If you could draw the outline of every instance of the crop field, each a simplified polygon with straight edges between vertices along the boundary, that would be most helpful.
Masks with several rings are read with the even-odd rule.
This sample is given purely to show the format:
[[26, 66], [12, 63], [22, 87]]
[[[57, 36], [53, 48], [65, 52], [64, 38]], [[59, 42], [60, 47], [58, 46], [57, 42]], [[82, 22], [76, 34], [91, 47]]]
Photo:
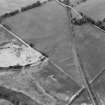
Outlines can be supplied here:
[[[54, 1], [51, 1], [39, 7], [23, 12], [11, 17], [4, 19], [2, 22], [8, 29], [15, 33], [26, 42], [29, 44], [32, 44], [33, 48], [38, 51], [43, 53], [48, 56], [49, 59], [47, 63], [43, 62], [45, 63], [44, 67], [40, 68], [41, 67], [31, 67], [24, 70], [22, 70], [27, 72], [18, 72], [10, 74], [8, 74], [0, 76], [1, 84], [1, 85], [5, 87], [6, 88], [1, 87], [0, 88], [1, 89], [0, 93], [2, 94], [2, 89], [8, 93], [8, 89], [7, 88], [10, 88], [9, 92], [14, 94], [16, 93], [16, 100], [18, 100], [24, 103], [20, 103], [23, 105], [26, 104], [21, 100], [27, 99], [27, 100], [28, 105], [31, 105], [28, 103], [31, 103], [37, 105], [68, 105], [67, 102], [68, 102], [68, 98], [72, 97], [82, 86], [82, 81], [83, 82], [74, 58], [74, 50], [72, 46], [71, 39], [72, 33], [68, 26], [68, 21], [67, 16], [66, 9], [59, 5]], [[76, 50], [79, 54], [84, 66], [84, 68], [87, 72], [89, 81], [93, 80], [96, 75], [102, 70], [105, 68], [105, 56], [104, 58], [105, 52], [105, 33], [90, 24], [85, 24], [81, 26], [74, 26], [75, 35], [75, 43], [77, 50]], [[96, 7], [99, 3], [104, 5], [103, 0], [101, 0], [95, 4], [95, 0], [90, 0], [85, 2], [87, 3], [85, 4], [83, 3], [74, 8], [84, 13], [84, 12], [89, 16], [100, 18], [95, 15], [98, 13], [92, 13], [91, 8], [94, 12], [95, 5]], [[92, 88], [96, 94], [99, 99], [103, 102], [105, 102], [105, 84], [104, 79], [105, 73], [103, 73], [103, 74], [98, 80], [93, 83]], [[86, 103], [90, 105], [90, 100], [88, 96], [87, 91], [85, 91], [77, 98], [73, 105], [81, 105], [82, 103]], [[15, 98], [11, 96], [11, 98], [7, 97], [7, 100], [10, 100], [14, 105], [18, 105], [14, 102], [13, 102], [12, 97], [15, 101]], [[27, 2], [24, 0], [20, 2], [32, 3], [34, 1]], [[24, 97], [24, 98], [20, 99], [17, 95]], [[90, 10], [87, 13], [86, 11], [88, 7]], [[16, 5], [19, 3], [20, 5], [19, 0], [18, 2], [17, 0]], [[101, 11], [101, 6], [98, 10]], [[22, 3], [26, 6], [28, 4]], [[15, 7], [19, 7], [18, 6], [16, 6], [13, 4]], [[103, 6], [102, 6], [103, 9], [105, 7]], [[90, 1], [93, 3], [91, 4], [90, 2]], [[28, 102], [29, 98], [30, 102]], [[103, 13], [98, 12], [101, 14]], [[13, 92], [11, 92], [12, 89]], [[89, 8], [88, 5], [90, 6]], [[84, 8], [83, 10], [81, 9]], [[29, 76], [31, 75], [32, 77]], [[13, 77], [14, 79], [11, 78]], [[34, 102], [32, 101], [35, 100]]]

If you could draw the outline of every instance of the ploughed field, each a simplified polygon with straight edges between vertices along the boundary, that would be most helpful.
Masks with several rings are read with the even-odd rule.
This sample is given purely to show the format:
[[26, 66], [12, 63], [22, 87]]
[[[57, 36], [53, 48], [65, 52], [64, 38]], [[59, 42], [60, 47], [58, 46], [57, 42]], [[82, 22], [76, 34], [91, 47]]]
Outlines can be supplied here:
[[[71, 39], [71, 29], [68, 29], [68, 26], [66, 13], [65, 9], [57, 4], [56, 2], [52, 1], [42, 6], [19, 14], [13, 17], [8, 18], [2, 21], [2, 24], [6, 24], [4, 25], [11, 30], [19, 36], [25, 41], [30, 44], [31, 42], [34, 46], [34, 48], [41, 52], [45, 53], [49, 58], [47, 62], [43, 61], [41, 65], [25, 68], [18, 73], [18, 71], [3, 75], [0, 77], [1, 79], [1, 97], [5, 98], [5, 94], [2, 93], [3, 89], [5, 91], [7, 95], [6, 99], [10, 101], [16, 105], [16, 104], [13, 100], [20, 102], [24, 105], [25, 104], [24, 99], [27, 99], [27, 105], [30, 105], [30, 103], [37, 105], [66, 105], [68, 101], [69, 98], [79, 90], [82, 86], [81, 78], [75, 63], [74, 58], [74, 52], [73, 54], [74, 49], [72, 48]], [[92, 80], [95, 75], [100, 72], [100, 70], [104, 69], [105, 56], [104, 58], [105, 48], [104, 35], [105, 33], [88, 24], [84, 24], [86, 25], [79, 26], [75, 26], [75, 31], [76, 35], [75, 39], [76, 47], [78, 48], [77, 52], [79, 53], [83, 63], [85, 69], [88, 74], [88, 80]], [[104, 89], [105, 85], [104, 80], [104, 74], [105, 76], [104, 72], [103, 74], [99, 79], [99, 80], [94, 83], [93, 88], [99, 98], [101, 98], [104, 103], [105, 101], [105, 96]], [[76, 101], [76, 104], [86, 103], [90, 103], [87, 93], [83, 93]], [[62, 68], [62, 69], [57, 68], [53, 63], [53, 62]], [[11, 93], [14, 97], [10, 96]], [[16, 94], [15, 98], [14, 94]], [[23, 98], [19, 98], [19, 96]]]

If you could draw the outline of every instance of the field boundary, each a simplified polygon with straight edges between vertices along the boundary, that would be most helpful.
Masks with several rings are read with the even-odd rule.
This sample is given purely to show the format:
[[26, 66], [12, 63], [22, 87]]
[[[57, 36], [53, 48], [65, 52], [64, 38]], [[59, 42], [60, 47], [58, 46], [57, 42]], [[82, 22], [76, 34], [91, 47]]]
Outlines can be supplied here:
[[0, 15], [0, 22], [4, 19], [9, 17], [14, 16], [18, 14], [29, 10], [35, 8], [42, 6], [42, 5], [47, 3], [48, 2], [53, 0], [47, 0], [41, 1], [40, 0], [36, 1], [36, 2], [26, 6], [24, 6], [13, 11], [4, 13], [5, 14]]

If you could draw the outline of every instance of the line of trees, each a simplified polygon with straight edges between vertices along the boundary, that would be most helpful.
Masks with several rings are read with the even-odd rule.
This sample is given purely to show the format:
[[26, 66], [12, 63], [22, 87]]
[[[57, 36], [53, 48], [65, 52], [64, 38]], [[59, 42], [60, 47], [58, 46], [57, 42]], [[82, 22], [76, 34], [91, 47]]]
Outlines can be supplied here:
[[86, 23], [87, 23], [87, 18], [84, 14], [83, 16], [83, 13], [81, 13], [79, 14], [83, 17], [80, 19], [73, 18], [71, 21], [72, 24], [77, 25], [82, 25]]
[[[33, 8], [39, 7], [43, 4], [47, 2], [48, 1], [41, 3], [43, 2], [38, 1], [30, 5], [23, 7], [20, 9], [15, 10], [11, 12], [6, 13], [0, 16], [0, 21], [1, 21], [5, 18], [6, 18], [17, 15], [19, 13], [24, 12]], [[50, 1], [52, 0], [47, 0]]]
[[85, 15], [82, 14], [84, 13], [80, 13], [82, 17], [82, 19], [78, 19], [74, 18], [71, 20], [71, 23], [75, 25], [82, 25], [88, 23], [90, 23], [99, 27], [104, 30], [105, 30], [105, 17], [102, 21], [100, 20], [96, 21], [89, 17]]
[[95, 25], [96, 25], [105, 31], [105, 23], [102, 19], [102, 21], [97, 21]]
[[21, 12], [23, 12], [33, 8], [41, 6], [41, 5], [40, 1], [36, 1], [38, 2], [34, 3], [31, 5], [24, 7], [21, 8]]
[[82, 1], [78, 1], [77, 4], [83, 3], [87, 1], [88, 0], [80, 0]]

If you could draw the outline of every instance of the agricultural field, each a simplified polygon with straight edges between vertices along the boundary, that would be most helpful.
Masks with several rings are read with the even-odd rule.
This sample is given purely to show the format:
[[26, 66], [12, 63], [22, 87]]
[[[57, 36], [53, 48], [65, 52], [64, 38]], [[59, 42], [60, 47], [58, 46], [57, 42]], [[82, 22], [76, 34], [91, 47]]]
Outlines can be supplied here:
[[[88, 24], [86, 24], [80, 27], [76, 26], [78, 27], [75, 27], [76, 38], [75, 39], [76, 46], [78, 50], [77, 51], [80, 55], [84, 65], [84, 70], [85, 68], [88, 72], [88, 76], [90, 77], [88, 77], [90, 80], [93, 79], [94, 76], [99, 72], [105, 68], [105, 62], [104, 64], [105, 60], [104, 62], [105, 58], [104, 56], [105, 50], [105, 36], [104, 32], [100, 31], [100, 30], [95, 28]], [[97, 86], [94, 87], [99, 89], [97, 90], [99, 91], [103, 90]], [[105, 85], [103, 82], [103, 84], [102, 84], [104, 88]], [[100, 79], [99, 79], [99, 81], [105, 81]], [[103, 95], [105, 94], [102, 91]], [[98, 84], [98, 82], [95, 83]], [[101, 82], [99, 82], [100, 84], [101, 84]], [[98, 85], [100, 86], [102, 85], [100, 85]]]
[[103, 20], [105, 17], [105, 11], [104, 13], [105, 9], [105, 1], [103, 0], [96, 0], [98, 1], [94, 0], [88, 0], [84, 2], [79, 4], [80, 5], [75, 6], [75, 9], [78, 11], [83, 13], [89, 17], [90, 17], [95, 20]]
[[35, 0], [0, 0], [0, 15], [4, 14], [4, 13], [12, 11], [16, 9], [18, 9], [24, 6], [26, 6], [35, 2]]
[[[34, 77], [35, 81], [27, 75], [23, 75], [26, 76], [22, 78], [23, 74], [18, 75], [20, 76], [14, 77], [17, 79], [13, 80], [12, 81], [11, 74], [6, 77], [6, 75], [1, 76], [2, 86], [12, 88], [12, 89], [20, 92], [20, 91], [26, 95], [32, 98], [33, 97], [37, 103], [46, 105], [48, 103], [52, 105], [54, 105], [56, 101], [56, 97], [58, 99], [57, 104], [63, 105], [67, 103], [68, 97], [70, 97], [74, 94], [80, 89], [81, 83], [81, 82], [79, 74], [77, 77], [78, 71], [77, 72], [76, 69], [73, 59], [72, 46], [71, 47], [70, 36], [71, 38], [70, 33], [68, 28], [66, 12], [64, 8], [60, 6], [55, 2], [51, 2], [44, 5], [41, 7], [36, 8], [23, 13], [21, 13], [13, 17], [8, 18], [3, 20], [1, 24], [5, 24], [5, 26], [11, 30], [28, 43], [32, 43], [34, 46], [34, 48], [41, 52], [45, 53], [49, 58], [52, 61], [49, 61], [47, 66], [41, 70], [38, 71], [36, 67], [31, 69], [33, 70], [35, 69]], [[59, 66], [61, 66], [66, 72], [70, 74], [70, 76], [66, 74], [57, 68], [52, 62], [53, 62]], [[84, 98], [85, 97], [81, 97], [81, 100], [77, 100], [77, 102], [81, 103], [84, 101], [88, 102], [88, 97]], [[46, 93], [41, 90], [37, 90], [38, 86], [37, 85], [37, 81], [41, 86], [47, 93]], [[44, 99], [42, 98], [43, 94], [46, 98]], [[52, 96], [48, 97], [48, 94]], [[53, 76], [55, 77], [53, 79], [52, 75]], [[35, 93], [33, 95], [32, 91], [33, 92]], [[29, 85], [27, 88], [27, 84]], [[20, 82], [23, 81], [24, 83]], [[68, 70], [71, 69], [71, 71]], [[69, 73], [72, 72], [72, 74]], [[39, 95], [42, 94], [42, 96]], [[86, 94], [83, 95], [86, 96]], [[63, 66], [60, 65], [65, 65]], [[53, 80], [55, 79], [56, 81]], [[32, 82], [29, 81], [34, 81]]]
[[[55, 2], [51, 2], [39, 8], [34, 9], [23, 13], [16, 16], [17, 17], [12, 17], [4, 20], [2, 23], [3, 24], [5, 24], [9, 26], [13, 32], [17, 33], [22, 39], [29, 43], [33, 43], [35, 48], [40, 51], [46, 53], [50, 58], [58, 63], [60, 62], [62, 63], [65, 58], [65, 60], [69, 57], [68, 61], [70, 61], [71, 59], [71, 63], [73, 62], [72, 60], [72, 56], [68, 56], [71, 55], [72, 55], [70, 39], [70, 34], [68, 28], [67, 22], [66, 11], [60, 6]], [[48, 7], [49, 5], [49, 9], [47, 9]], [[55, 12], [52, 12], [53, 11]], [[58, 14], [59, 13], [61, 14]]]
[[[40, 65], [19, 69], [19, 71], [15, 68], [16, 72], [13, 72], [13, 67], [11, 71], [0, 75], [0, 86], [1, 84], [0, 91], [1, 97], [6, 99], [11, 102], [15, 105], [67, 105], [70, 98], [83, 86], [83, 82], [79, 71], [79, 67], [77, 64], [75, 56], [75, 50], [72, 43], [72, 31], [69, 26], [67, 16], [66, 9], [59, 5], [55, 1], [51, 1], [41, 6], [21, 13], [20, 13], [15, 16], [4, 19], [1, 23], [8, 29], [14, 33], [22, 39], [29, 44], [31, 44], [34, 49], [48, 58], [48, 60], [44, 60]], [[92, 25], [88, 23], [80, 26], [74, 26], [75, 38], [75, 44], [76, 52], [79, 54], [85, 70], [87, 72], [89, 81], [93, 80], [94, 78], [100, 71], [104, 69], [105, 59], [104, 55], [105, 53], [105, 33], [99, 29]], [[88, 0], [82, 3], [81, 3], [74, 8], [80, 12], [86, 13], [86, 15], [95, 19], [94, 16], [100, 19], [101, 18], [96, 16], [97, 13], [92, 13], [91, 8], [94, 12], [94, 10], [95, 6], [102, 3], [104, 5], [102, 0], [95, 3], [95, 0]], [[103, 105], [104, 105], [105, 101], [105, 92], [104, 88], [105, 86], [104, 79], [105, 72], [99, 79], [92, 84], [92, 88]], [[89, 98], [87, 91], [85, 91], [77, 98], [73, 105], [80, 105], [84, 104], [88, 105], [92, 105]], [[22, 3], [26, 6], [28, 4]], [[98, 11], [101, 11], [100, 7]], [[3, 35], [1, 31], [1, 37]], [[75, 0], [72, 1], [75, 2]], [[88, 12], [85, 11], [88, 10]], [[20, 9], [20, 4], [19, 7]]]

